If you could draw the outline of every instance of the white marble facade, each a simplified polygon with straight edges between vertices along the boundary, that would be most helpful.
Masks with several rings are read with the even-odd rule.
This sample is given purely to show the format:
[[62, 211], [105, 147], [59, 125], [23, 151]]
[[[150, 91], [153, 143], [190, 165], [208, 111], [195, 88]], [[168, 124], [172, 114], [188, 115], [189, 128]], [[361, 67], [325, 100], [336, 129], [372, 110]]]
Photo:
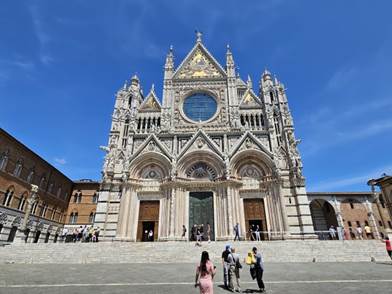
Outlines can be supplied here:
[[[113, 114], [108, 146], [102, 147], [106, 153], [103, 170], [103, 177], [95, 221], [95, 225], [102, 228], [102, 237], [107, 240], [136, 241], [138, 232], [139, 208], [141, 201], [159, 200], [159, 224], [157, 229], [157, 240], [180, 240], [183, 224], [189, 229], [189, 196], [192, 191], [213, 192], [213, 228], [216, 240], [224, 240], [232, 237], [234, 225], [239, 222], [243, 236], [245, 229], [244, 199], [264, 198], [267, 228], [271, 238], [278, 235], [287, 238], [312, 237], [314, 233], [302, 169], [302, 162], [297, 147], [299, 140], [295, 139], [293, 121], [289, 108], [284, 86], [266, 70], [262, 73], [258, 86], [254, 88], [250, 77], [245, 83], [237, 73], [231, 49], [227, 47], [225, 68], [221, 66], [206, 48], [199, 33], [195, 44], [181, 64], [175, 67], [173, 48], [169, 50], [165, 61], [162, 104], [156, 94], [153, 86], [145, 97], [142, 92], [139, 79], [136, 75], [117, 92]], [[203, 103], [197, 104], [199, 97], [206, 97], [210, 113], [203, 113]]]

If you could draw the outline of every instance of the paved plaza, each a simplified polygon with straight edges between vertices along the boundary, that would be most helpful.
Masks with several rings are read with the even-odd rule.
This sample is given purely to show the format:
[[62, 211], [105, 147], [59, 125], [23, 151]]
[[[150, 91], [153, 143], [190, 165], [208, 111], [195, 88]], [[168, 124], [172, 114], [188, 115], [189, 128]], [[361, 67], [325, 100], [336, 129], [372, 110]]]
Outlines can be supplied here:
[[[129, 294], [138, 293], [170, 293], [174, 294], [199, 293], [193, 286], [195, 264], [112, 264], [98, 265], [94, 264], [84, 265], [61, 264], [41, 265], [25, 265], [9, 264], [2, 266], [0, 273], [0, 293], [5, 294], [30, 293], [28, 294], [45, 293], [125, 293]], [[353, 293], [375, 293], [380, 294], [392, 293], [392, 263], [371, 263], [267, 263], [265, 275], [266, 288], [268, 293], [314, 293], [321, 294], [340, 293], [344, 294]], [[252, 293], [257, 289], [256, 282], [250, 279], [248, 268], [245, 264], [242, 274], [243, 293]], [[218, 263], [218, 272], [214, 282], [215, 293], [229, 293], [221, 287], [222, 283], [222, 272]]]

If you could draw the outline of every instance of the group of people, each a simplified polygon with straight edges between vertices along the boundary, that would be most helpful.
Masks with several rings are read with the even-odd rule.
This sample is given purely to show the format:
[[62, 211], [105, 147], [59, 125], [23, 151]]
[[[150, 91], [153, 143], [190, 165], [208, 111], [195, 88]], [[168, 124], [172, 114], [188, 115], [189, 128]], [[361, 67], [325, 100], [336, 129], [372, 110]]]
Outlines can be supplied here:
[[261, 235], [263, 232], [261, 230], [259, 225], [256, 225], [252, 224], [249, 229], [249, 239], [252, 241], [261, 241]]
[[347, 229], [340, 227], [335, 228], [332, 224], [328, 231], [330, 240], [341, 240], [358, 239], [363, 240], [364, 238], [369, 239], [374, 239], [374, 238], [371, 227], [367, 225], [365, 225], [363, 229], [361, 226], [359, 226], [355, 228], [350, 227]]
[[99, 227], [94, 228], [93, 226], [89, 226], [89, 228], [86, 224], [85, 226], [76, 227], [71, 231], [67, 229], [69, 228], [64, 228], [61, 235], [61, 240], [65, 242], [98, 242], [99, 239], [100, 229]]
[[[227, 244], [225, 249], [222, 253], [222, 261], [224, 281], [224, 287], [231, 292], [241, 292], [240, 279], [240, 273], [242, 266], [239, 254], [237, 254], [235, 248]], [[201, 260], [196, 270], [195, 287], [199, 287], [201, 294], [213, 294], [213, 279], [216, 273], [216, 268], [209, 259], [209, 255], [207, 251], [202, 251]], [[253, 248], [248, 254], [244, 261], [249, 267], [252, 279], [256, 279], [258, 284], [259, 292], [265, 292], [265, 286], [263, 280], [264, 267], [262, 254], [258, 251], [256, 247]]]
[[[208, 222], [204, 228], [204, 224], [194, 224], [191, 229], [190, 241], [196, 241], [196, 245], [200, 246], [202, 241], [206, 241], [210, 242], [211, 240], [211, 227], [209, 223]], [[184, 225], [183, 227], [183, 232], [182, 237], [186, 239], [186, 229]]]

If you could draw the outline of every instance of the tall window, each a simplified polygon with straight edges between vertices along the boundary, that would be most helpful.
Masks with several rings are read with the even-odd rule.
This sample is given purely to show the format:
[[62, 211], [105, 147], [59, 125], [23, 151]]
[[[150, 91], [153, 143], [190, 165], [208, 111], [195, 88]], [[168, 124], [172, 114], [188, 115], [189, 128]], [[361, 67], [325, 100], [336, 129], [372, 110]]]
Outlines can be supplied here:
[[59, 198], [61, 195], [61, 190], [62, 190], [60, 186], [57, 191], [57, 197]]
[[0, 170], [5, 170], [8, 162], [8, 152], [9, 154], [8, 150], [5, 152], [3, 152], [0, 158]]
[[34, 182], [33, 181], [34, 175], [34, 172], [35, 174], [34, 169], [31, 169], [27, 178], [27, 182], [30, 183]]
[[24, 211], [26, 201], [27, 195], [27, 193], [24, 193], [21, 197], [19, 202], [18, 209], [22, 211]]
[[48, 206], [45, 202], [44, 204], [43, 202], [41, 212], [41, 217], [46, 217], [46, 213], [48, 208]]
[[31, 210], [33, 215], [37, 214], [36, 213], [36, 210], [38, 205], [38, 201], [37, 201], [33, 204], [32, 209], [33, 210]]
[[23, 162], [20, 158], [16, 163], [15, 168], [13, 173], [15, 177], [20, 177], [22, 170], [23, 166]]
[[8, 188], [5, 194], [4, 200], [3, 201], [3, 205], [8, 207], [9, 206], [12, 204], [12, 200], [14, 192], [14, 191], [13, 187], [9, 187], [11, 188]]
[[91, 212], [89, 216], [89, 223], [93, 223], [95, 218], [95, 212]]
[[51, 217], [52, 221], [53, 220], [55, 219], [56, 209], [56, 207], [53, 207]]
[[95, 203], [99, 202], [98, 201], [98, 197], [97, 192], [95, 192], [92, 198], [92, 202]]
[[122, 146], [122, 148], [126, 148], [128, 135], [129, 127], [129, 120], [128, 118], [125, 122], [123, 133]]
[[42, 176], [41, 180], [40, 181], [39, 188], [44, 189], [46, 184], [46, 180], [45, 176]]
[[76, 224], [78, 219], [78, 212], [72, 212], [70, 215], [70, 224]]

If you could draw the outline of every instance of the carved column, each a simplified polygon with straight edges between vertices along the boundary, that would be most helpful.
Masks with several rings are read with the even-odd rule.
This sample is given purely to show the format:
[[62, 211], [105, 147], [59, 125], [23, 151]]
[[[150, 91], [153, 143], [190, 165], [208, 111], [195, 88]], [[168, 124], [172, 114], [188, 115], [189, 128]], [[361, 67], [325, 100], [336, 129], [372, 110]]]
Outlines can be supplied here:
[[377, 223], [375, 219], [371, 203], [370, 203], [368, 198], [366, 196], [366, 198], [365, 202], [368, 213], [369, 221], [370, 221], [370, 225], [372, 229], [373, 233], [374, 231], [374, 236], [376, 239], [380, 239], [380, 235], [378, 229]]
[[38, 186], [32, 184], [31, 187], [31, 194], [27, 201], [27, 206], [26, 210], [21, 227], [19, 229], [17, 238], [14, 239], [18, 241], [19, 242], [26, 242], [26, 230], [31, 211], [33, 206], [38, 199], [39, 198], [37, 194], [38, 190]]
[[176, 193], [176, 189], [172, 189], [170, 195], [170, 223], [169, 236], [170, 238], [174, 238], [175, 232], [175, 212], [176, 214], [175, 207]]

